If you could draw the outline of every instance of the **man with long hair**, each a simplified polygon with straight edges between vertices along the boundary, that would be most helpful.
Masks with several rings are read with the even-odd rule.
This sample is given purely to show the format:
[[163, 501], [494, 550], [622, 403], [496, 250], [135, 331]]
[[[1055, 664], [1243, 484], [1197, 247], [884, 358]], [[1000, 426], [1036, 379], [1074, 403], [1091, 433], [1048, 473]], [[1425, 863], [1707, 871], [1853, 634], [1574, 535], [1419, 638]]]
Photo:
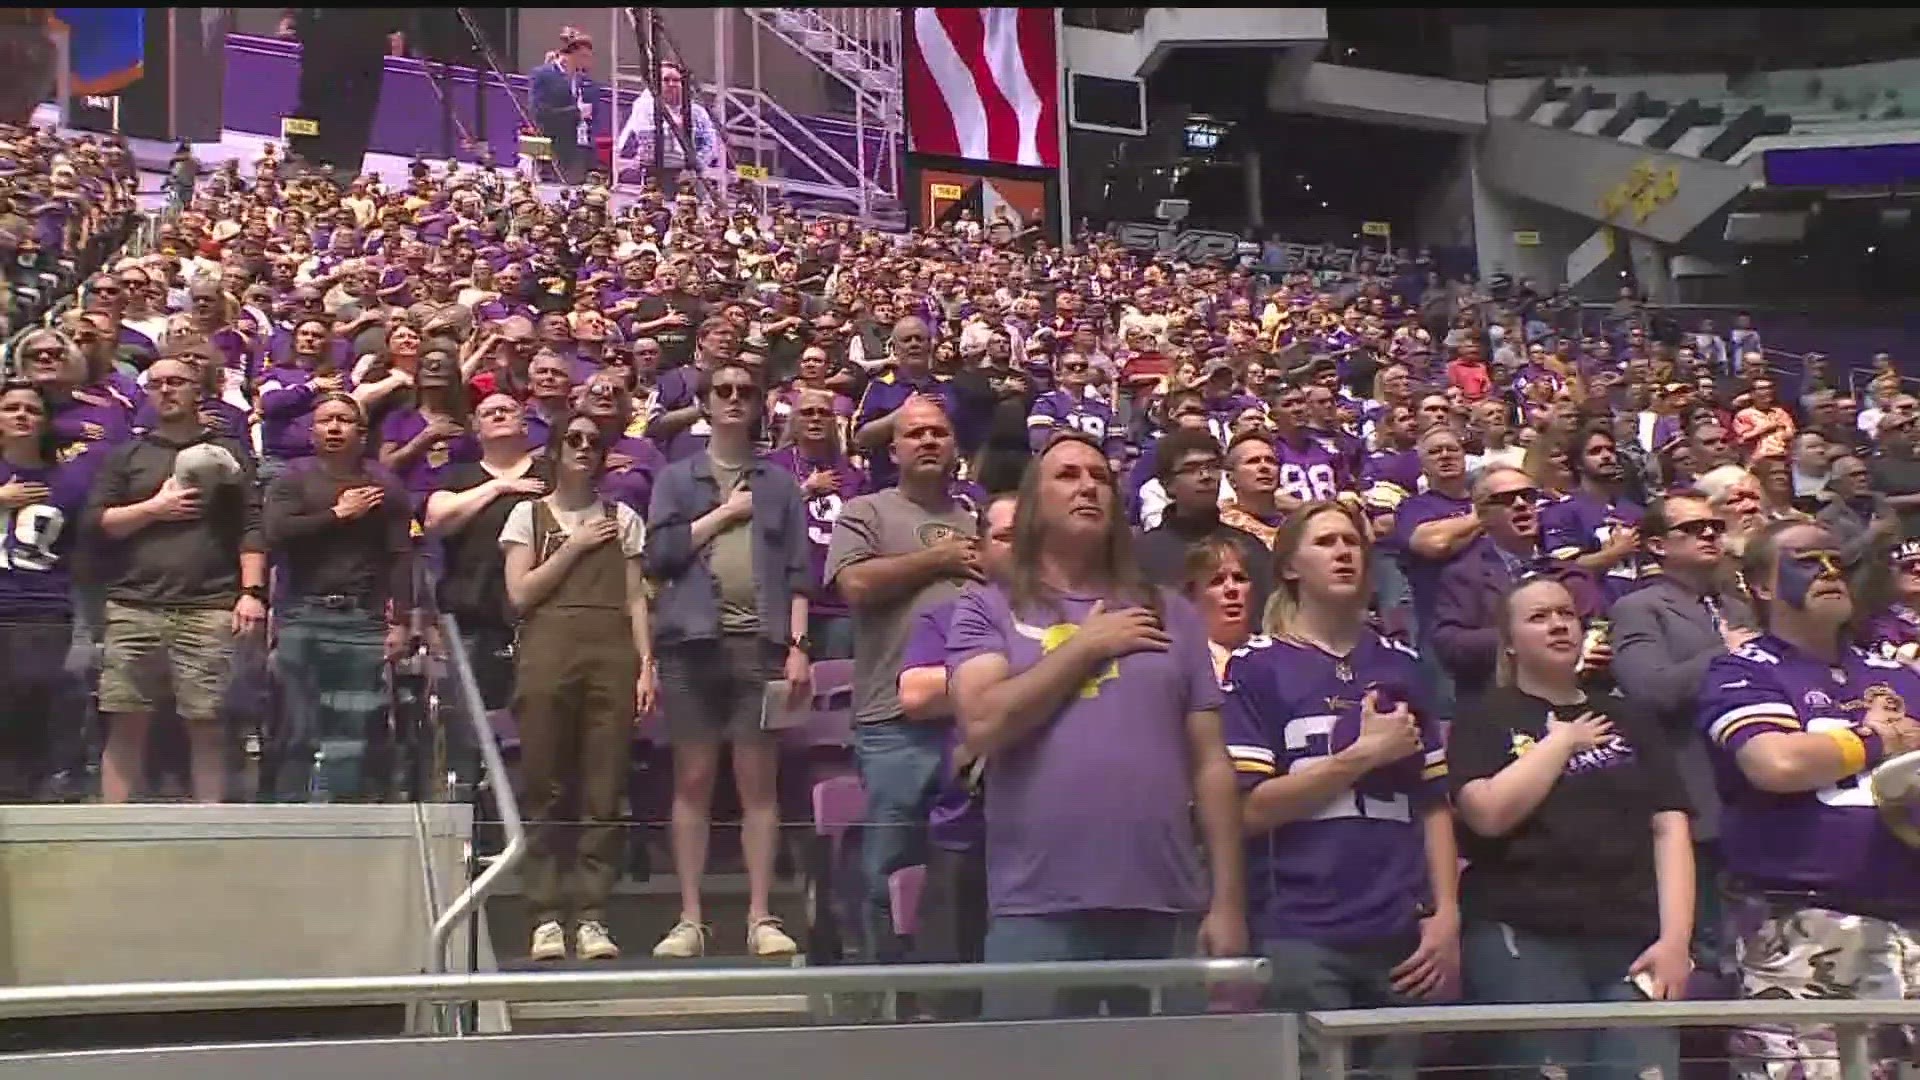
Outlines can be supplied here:
[[[967, 592], [955, 612], [948, 640], [953, 695], [968, 752], [986, 757], [987, 877], [990, 919], [984, 957], [990, 962], [1155, 958], [1176, 955], [1183, 929], [1200, 916], [1200, 946], [1209, 955], [1238, 956], [1246, 942], [1239, 806], [1220, 726], [1220, 690], [1212, 671], [1205, 628], [1189, 601], [1140, 579], [1113, 475], [1102, 448], [1079, 434], [1064, 434], [1038, 455], [1020, 490], [1009, 581]], [[1103, 1000], [1111, 1012], [1143, 1011], [1144, 994], [1096, 990], [1070, 993], [1057, 1003], [1018, 991], [990, 993], [986, 1012], [1005, 1017], [1094, 1012]], [[1199, 854], [1204, 844], [1209, 881], [1203, 880]]]
[[[1720, 840], [1729, 880], [1728, 925], [1741, 931], [1730, 944], [1743, 999], [1920, 998], [1910, 957], [1920, 950], [1920, 849], [1905, 846], [1883, 818], [1870, 777], [1880, 762], [1920, 747], [1920, 726], [1908, 711], [1920, 697], [1920, 676], [1907, 666], [1850, 648], [1845, 638], [1856, 607], [1831, 534], [1819, 525], [1783, 520], [1763, 526], [1745, 548], [1742, 570], [1764, 633], [1707, 664], [1697, 718], [1716, 763], [1724, 808]], [[1837, 1038], [1830, 1027], [1755, 1027], [1735, 1032], [1734, 1049], [1743, 1077], [1839, 1077]]]

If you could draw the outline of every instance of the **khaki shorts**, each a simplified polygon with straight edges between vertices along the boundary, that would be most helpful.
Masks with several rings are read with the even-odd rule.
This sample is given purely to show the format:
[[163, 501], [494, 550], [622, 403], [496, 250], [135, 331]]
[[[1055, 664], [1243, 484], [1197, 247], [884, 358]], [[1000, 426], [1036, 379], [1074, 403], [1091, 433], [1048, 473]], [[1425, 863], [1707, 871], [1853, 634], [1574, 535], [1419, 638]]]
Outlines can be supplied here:
[[152, 712], [171, 698], [175, 710], [185, 721], [215, 719], [227, 689], [233, 657], [231, 612], [225, 609], [182, 609], [132, 606], [108, 601], [105, 614], [105, 654], [99, 688], [99, 708], [106, 714]]

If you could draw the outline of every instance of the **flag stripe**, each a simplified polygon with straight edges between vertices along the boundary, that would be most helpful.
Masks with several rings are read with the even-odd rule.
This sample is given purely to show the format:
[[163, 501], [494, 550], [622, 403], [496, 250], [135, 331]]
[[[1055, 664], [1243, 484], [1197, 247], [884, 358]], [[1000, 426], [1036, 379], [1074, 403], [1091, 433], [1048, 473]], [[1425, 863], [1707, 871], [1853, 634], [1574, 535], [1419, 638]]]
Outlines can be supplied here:
[[1058, 125], [1059, 77], [1053, 9], [989, 8], [919, 8], [911, 13], [906, 74], [912, 147], [920, 152], [1021, 165], [1058, 168], [1060, 156]]

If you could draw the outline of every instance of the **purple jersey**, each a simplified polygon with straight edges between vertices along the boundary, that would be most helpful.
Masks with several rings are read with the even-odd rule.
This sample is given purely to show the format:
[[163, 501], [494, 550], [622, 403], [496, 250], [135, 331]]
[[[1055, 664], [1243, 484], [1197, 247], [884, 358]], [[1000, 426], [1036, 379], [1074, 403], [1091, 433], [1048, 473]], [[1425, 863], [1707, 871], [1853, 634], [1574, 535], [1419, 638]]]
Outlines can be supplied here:
[[17, 469], [0, 460], [0, 485], [15, 481], [44, 484], [49, 492], [44, 500], [16, 508], [0, 508], [0, 610], [15, 620], [65, 620], [72, 612], [71, 559], [95, 468], [108, 452], [106, 447], [82, 443], [72, 446], [57, 464], [44, 469]]
[[78, 442], [99, 443], [104, 447], [120, 444], [132, 438], [134, 416], [138, 402], [144, 401], [144, 395], [130, 403], [113, 385], [77, 388], [68, 396], [48, 401], [50, 427], [57, 442], [66, 445]]
[[1871, 653], [1889, 659], [1910, 662], [1920, 658], [1920, 611], [1904, 603], [1894, 603], [1887, 610], [1868, 620], [1861, 628], [1857, 638], [1858, 642]]
[[[853, 426], [855, 432], [868, 423], [887, 416], [902, 406], [909, 397], [916, 395], [933, 398], [941, 403], [951, 423], [957, 416], [957, 397], [951, 381], [933, 376], [918, 382], [910, 381], [896, 369], [870, 381], [856, 410]], [[898, 483], [898, 468], [887, 451], [883, 448], [869, 456], [868, 462], [873, 490], [882, 490]]]
[[[318, 392], [313, 382], [313, 373], [303, 368], [277, 365], [265, 369], [259, 388], [258, 404], [262, 419], [262, 446], [265, 457], [289, 461], [311, 456], [313, 452], [312, 435], [313, 408]], [[349, 377], [342, 376], [343, 389], [350, 385]]]
[[644, 518], [648, 510], [652, 488], [658, 475], [666, 466], [665, 458], [655, 443], [642, 437], [622, 436], [609, 448], [609, 456], [624, 455], [632, 464], [617, 470], [610, 465], [600, 478], [598, 488], [601, 498], [611, 501], [626, 503]]
[[1739, 650], [1711, 660], [1702, 682], [1697, 723], [1707, 736], [1724, 805], [1720, 842], [1728, 871], [1763, 888], [1808, 891], [1847, 901], [1911, 903], [1920, 893], [1920, 851], [1906, 846], [1881, 822], [1864, 770], [1817, 791], [1776, 795], [1756, 788], [1738, 768], [1735, 757], [1748, 740], [1772, 732], [1829, 732], [1851, 728], [1862, 720], [1870, 703], [1883, 699], [1903, 713], [1920, 701], [1920, 676], [1905, 665], [1848, 648], [1837, 666], [1801, 652], [1776, 636], [1762, 635]]
[[1336, 794], [1310, 818], [1292, 822], [1247, 843], [1250, 928], [1257, 939], [1302, 938], [1338, 947], [1380, 941], [1412, 930], [1429, 893], [1420, 810], [1445, 798], [1445, 755], [1413, 649], [1369, 632], [1345, 661], [1310, 645], [1259, 637], [1235, 651], [1226, 668], [1223, 724], [1229, 753], [1244, 791], [1274, 776], [1310, 769], [1353, 743], [1359, 731], [1361, 699], [1369, 688], [1380, 688], [1384, 702], [1408, 702], [1422, 727], [1422, 753], [1368, 774], [1350, 789]]
[[1425, 489], [1425, 480], [1416, 449], [1369, 452], [1364, 462], [1362, 472], [1363, 488], [1370, 492], [1375, 489], [1384, 489], [1381, 495], [1367, 497], [1369, 505], [1384, 509], [1396, 507], [1402, 501]]
[[[953, 775], [952, 759], [959, 740], [957, 724], [947, 723], [943, 742], [939, 788], [929, 812], [929, 840], [948, 851], [968, 851], [984, 843], [986, 826], [980, 796], [965, 777]], [[917, 612], [901, 654], [901, 672], [920, 668], [945, 668], [947, 632], [957, 600], [949, 600]]]
[[[1600, 550], [1612, 537], [1618, 527], [1638, 527], [1644, 512], [1640, 506], [1621, 497], [1608, 504], [1580, 489], [1558, 501], [1542, 506], [1539, 517], [1543, 549], [1555, 559], [1569, 560]], [[1617, 599], [1641, 585], [1644, 575], [1638, 554], [1629, 556], [1607, 570], [1603, 583], [1609, 600]]]
[[663, 438], [653, 433], [655, 423], [662, 414], [694, 406], [697, 402], [697, 388], [702, 373], [696, 366], [686, 365], [669, 370], [659, 376], [654, 398], [647, 412], [649, 438], [655, 440], [669, 464], [697, 454], [705, 449], [711, 432], [710, 422], [702, 415], [673, 435]]
[[1098, 442], [1109, 459], [1119, 459], [1125, 448], [1124, 431], [1111, 410], [1104, 402], [1062, 389], [1048, 392], [1036, 400], [1027, 422], [1032, 448], [1036, 451], [1042, 450], [1056, 432], [1067, 430], [1077, 431]]
[[816, 588], [810, 608], [810, 613], [833, 616], [847, 615], [849, 610], [835, 583], [826, 580], [827, 555], [835, 524], [846, 502], [867, 492], [866, 476], [843, 456], [834, 461], [816, 462], [805, 458], [797, 445], [789, 445], [773, 452], [768, 459], [803, 484], [815, 469], [831, 469], [839, 479], [839, 491], [809, 496], [805, 500], [808, 539], [811, 552], [812, 575]]
[[1230, 441], [1235, 420], [1249, 410], [1263, 408], [1258, 399], [1242, 393], [1231, 393], [1221, 398], [1206, 398], [1204, 402], [1208, 413], [1209, 428], [1224, 447]]
[[1455, 498], [1432, 489], [1417, 494], [1401, 503], [1396, 513], [1391, 547], [1401, 555], [1414, 603], [1417, 624], [1424, 629], [1432, 626], [1441, 573], [1452, 558], [1428, 559], [1413, 553], [1410, 539], [1420, 525], [1464, 515], [1473, 509], [1469, 498]]
[[1322, 439], [1303, 432], [1296, 436], [1297, 443], [1281, 439], [1275, 441], [1274, 447], [1278, 465], [1278, 489], [1281, 493], [1304, 502], [1330, 499], [1350, 486], [1346, 468], [1338, 451]]
[[[1133, 653], [1105, 664], [1028, 736], [991, 757], [986, 768], [987, 867], [989, 910], [995, 916], [1060, 914], [1101, 911], [1200, 912], [1208, 901], [1194, 822], [1188, 717], [1219, 709], [1221, 699], [1201, 618], [1188, 600], [1164, 591], [1159, 595], [1171, 648]], [[992, 654], [1006, 659], [1010, 676], [1022, 674], [1072, 637], [1101, 596], [1063, 596], [1052, 608], [1014, 614], [1004, 590], [985, 585], [961, 595], [948, 631], [948, 668], [955, 673], [974, 657]]]

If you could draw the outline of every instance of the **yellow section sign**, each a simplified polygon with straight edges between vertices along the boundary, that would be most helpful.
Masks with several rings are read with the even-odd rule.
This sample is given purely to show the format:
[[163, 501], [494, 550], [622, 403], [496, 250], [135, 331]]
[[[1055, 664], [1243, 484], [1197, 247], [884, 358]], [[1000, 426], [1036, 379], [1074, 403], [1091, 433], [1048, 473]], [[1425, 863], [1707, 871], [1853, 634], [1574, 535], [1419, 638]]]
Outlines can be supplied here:
[[735, 173], [740, 179], [757, 182], [763, 182], [768, 179], [769, 171], [766, 167], [745, 163], [736, 165]]
[[1363, 235], [1381, 237], [1391, 237], [1391, 226], [1389, 222], [1377, 221], [1367, 221], [1362, 224], [1361, 231]]
[[296, 136], [317, 137], [319, 133], [319, 128], [317, 122], [311, 119], [287, 116], [281, 119], [281, 134], [283, 138]]
[[1627, 178], [1603, 194], [1598, 205], [1600, 218], [1611, 220], [1624, 211], [1632, 210], [1634, 224], [1642, 224], [1655, 212], [1677, 195], [1679, 184], [1679, 173], [1677, 167], [1660, 168], [1650, 157], [1636, 164]]
[[1528, 230], [1522, 230], [1513, 232], [1513, 242], [1516, 246], [1531, 247], [1541, 246], [1542, 241], [1541, 235], [1538, 231]]
[[957, 200], [963, 197], [964, 191], [960, 185], [941, 183], [935, 183], [930, 186], [930, 192], [933, 199]]

